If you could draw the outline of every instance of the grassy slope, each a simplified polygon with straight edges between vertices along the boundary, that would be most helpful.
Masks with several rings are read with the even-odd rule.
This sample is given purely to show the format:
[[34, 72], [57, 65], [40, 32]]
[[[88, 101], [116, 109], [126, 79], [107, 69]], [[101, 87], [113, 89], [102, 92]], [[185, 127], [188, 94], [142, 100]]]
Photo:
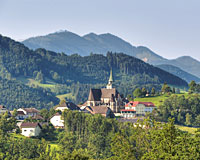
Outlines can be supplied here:
[[[46, 89], [50, 89], [52, 93], [53, 91], [54, 93], [54, 91], [56, 88], [56, 83], [52, 82], [53, 81], [46, 80], [46, 84], [43, 84], [35, 80], [30, 78], [18, 77], [17, 80], [18, 80], [25, 84], [29, 86], [40, 87]], [[69, 99], [74, 99], [75, 101], [75, 97], [71, 94], [73, 93], [66, 93], [64, 94], [55, 96], [61, 100], [66, 98]]]
[[[162, 95], [160, 96], [151, 97], [139, 98], [135, 98], [134, 101], [149, 102], [151, 102], [155, 104], [155, 106], [159, 107], [166, 99], [170, 97], [169, 95]], [[179, 96], [183, 95], [187, 96], [188, 95], [185, 91], [185, 93], [177, 94], [175, 94]]]
[[184, 126], [176, 125], [177, 128], [183, 131], [190, 132], [188, 133], [195, 134], [195, 131], [197, 131], [197, 128]]
[[66, 93], [68, 94], [57, 95], [56, 97], [60, 99], [61, 100], [65, 99], [66, 98], [75, 100], [75, 96], [72, 95], [72, 93]]

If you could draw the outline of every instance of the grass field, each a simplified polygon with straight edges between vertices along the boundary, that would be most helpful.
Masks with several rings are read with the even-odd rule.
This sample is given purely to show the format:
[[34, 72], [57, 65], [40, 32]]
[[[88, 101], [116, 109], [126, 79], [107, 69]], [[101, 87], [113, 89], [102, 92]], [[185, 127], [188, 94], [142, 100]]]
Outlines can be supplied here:
[[[157, 105], [157, 107], [161, 105], [165, 100], [171, 96], [172, 95], [167, 96], [169, 95], [159, 95], [161, 96], [149, 97], [139, 98], [135, 98], [134, 101], [149, 102], [151, 102], [155, 104], [156, 107]], [[183, 95], [187, 96], [189, 94], [185, 93], [180, 93], [182, 94], [175, 94], [179, 96]]]
[[176, 125], [177, 128], [183, 131], [187, 131], [188, 133], [195, 134], [195, 131], [197, 131], [197, 128], [190, 127], [184, 126]]
[[73, 93], [66, 93], [68, 94], [57, 95], [56, 97], [60, 99], [61, 100], [65, 99], [66, 98], [70, 99], [75, 100], [75, 97], [71, 94]]
[[56, 84], [56, 83], [53, 82], [49, 80], [46, 80], [46, 84], [43, 84], [31, 78], [17, 77], [17, 81], [18, 80], [27, 85], [32, 86], [34, 86], [32, 85], [44, 88], [54, 89]]

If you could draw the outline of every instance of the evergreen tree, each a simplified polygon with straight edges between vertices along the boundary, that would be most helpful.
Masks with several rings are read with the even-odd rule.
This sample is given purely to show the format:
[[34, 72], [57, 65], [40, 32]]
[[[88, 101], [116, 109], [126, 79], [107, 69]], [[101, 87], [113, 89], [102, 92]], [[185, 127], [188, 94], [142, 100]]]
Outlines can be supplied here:
[[136, 97], [142, 97], [143, 93], [142, 95], [142, 92], [140, 88], [136, 88], [133, 93], [133, 96]]
[[154, 86], [151, 91], [151, 95], [154, 96], [155, 96], [155, 92], [156, 93]]
[[189, 126], [192, 124], [192, 116], [188, 113], [187, 112], [185, 119], [185, 123], [188, 127]]

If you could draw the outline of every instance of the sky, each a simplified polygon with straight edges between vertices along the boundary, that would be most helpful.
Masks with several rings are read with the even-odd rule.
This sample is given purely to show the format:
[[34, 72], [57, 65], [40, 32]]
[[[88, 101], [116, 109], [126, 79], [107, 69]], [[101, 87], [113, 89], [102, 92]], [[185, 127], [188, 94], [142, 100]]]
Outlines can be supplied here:
[[82, 35], [92, 32], [99, 34], [106, 33], [110, 33], [120, 37], [135, 46], [146, 46], [156, 53], [166, 58], [171, 59], [186, 55], [191, 56], [200, 61], [200, 0], [0, 0], [0, 34], [11, 38], [20, 41], [33, 36], [44, 35], [61, 30], [67, 30]]

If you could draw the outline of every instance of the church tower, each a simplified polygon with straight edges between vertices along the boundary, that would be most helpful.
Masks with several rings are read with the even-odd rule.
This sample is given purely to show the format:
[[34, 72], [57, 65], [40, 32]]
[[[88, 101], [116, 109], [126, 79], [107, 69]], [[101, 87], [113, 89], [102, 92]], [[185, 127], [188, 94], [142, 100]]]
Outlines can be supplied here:
[[112, 89], [113, 78], [112, 74], [112, 70], [111, 68], [109, 80], [107, 85], [107, 89]]

